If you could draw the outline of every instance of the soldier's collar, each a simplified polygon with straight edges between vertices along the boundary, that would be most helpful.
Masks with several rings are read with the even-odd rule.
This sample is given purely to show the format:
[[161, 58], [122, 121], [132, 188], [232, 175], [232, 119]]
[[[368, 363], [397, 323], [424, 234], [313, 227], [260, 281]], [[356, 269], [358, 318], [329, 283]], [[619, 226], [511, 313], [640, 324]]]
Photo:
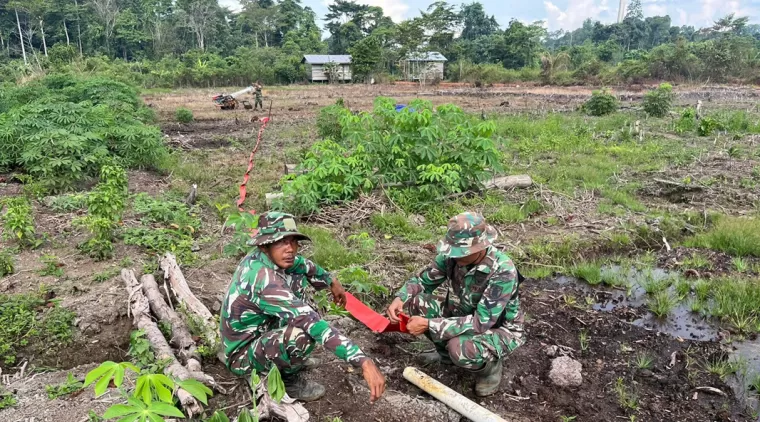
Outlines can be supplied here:
[[490, 273], [492, 270], [493, 264], [496, 260], [494, 258], [495, 250], [493, 246], [488, 246], [486, 254], [482, 261], [476, 266], [475, 266], [474, 270], [483, 273]]
[[266, 267], [272, 269], [276, 271], [281, 269], [268, 257], [268, 255], [261, 250], [257, 248], [256, 247], [257, 251], [254, 257], [254, 259], [255, 259], [261, 262]]

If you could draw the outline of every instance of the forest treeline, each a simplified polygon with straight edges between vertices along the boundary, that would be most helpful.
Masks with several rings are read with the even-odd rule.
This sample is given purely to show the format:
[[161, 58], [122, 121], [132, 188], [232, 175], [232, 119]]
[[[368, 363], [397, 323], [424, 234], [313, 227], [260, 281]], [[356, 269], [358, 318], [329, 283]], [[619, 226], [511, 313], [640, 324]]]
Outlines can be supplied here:
[[547, 32], [542, 22], [526, 23], [514, 19], [503, 27], [477, 2], [456, 6], [443, 1], [432, 3], [420, 16], [394, 23], [381, 8], [342, 0], [332, 2], [322, 20], [299, 0], [241, 0], [241, 9], [236, 12], [219, 5], [218, 0], [0, 0], [0, 81], [13, 82], [40, 74], [56, 72], [99, 73], [146, 87], [198, 87], [246, 85], [258, 79], [267, 84], [301, 82], [307, 78], [302, 59], [303, 54], [353, 54], [355, 82], [367, 80], [392, 81], [400, 77], [399, 60], [414, 52], [438, 51], [447, 58], [445, 79], [487, 84], [526, 81], [560, 85], [637, 83], [649, 80], [740, 82], [760, 81], [760, 25], [750, 24], [747, 17], [725, 16], [706, 29], [673, 25], [669, 16], [643, 17], [641, 0], [632, 0], [622, 22], [608, 25], [588, 19], [576, 30]]

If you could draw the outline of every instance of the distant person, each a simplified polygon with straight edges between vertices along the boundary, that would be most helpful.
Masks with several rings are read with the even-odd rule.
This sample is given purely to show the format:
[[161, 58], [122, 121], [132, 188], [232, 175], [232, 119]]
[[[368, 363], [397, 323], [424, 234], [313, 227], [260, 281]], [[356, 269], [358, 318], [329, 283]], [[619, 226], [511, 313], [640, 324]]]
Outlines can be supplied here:
[[298, 254], [300, 241], [311, 240], [307, 236], [298, 232], [293, 215], [278, 212], [270, 212], [260, 216], [257, 235], [249, 243], [255, 247], [238, 265], [223, 304], [220, 323], [226, 366], [236, 375], [249, 375], [253, 370], [263, 375], [276, 365], [281, 372], [287, 394], [292, 398], [304, 401], [317, 400], [325, 394], [325, 388], [318, 383], [298, 377], [300, 370], [319, 364], [310, 356], [316, 344], [320, 344], [344, 361], [361, 370], [371, 392], [370, 401], [376, 401], [385, 391], [385, 379], [373, 361], [363, 353], [358, 346], [327, 323], [303, 298], [308, 284], [318, 290], [329, 289], [338, 305], [345, 306], [346, 294], [339, 281], [318, 265]]
[[519, 290], [520, 277], [512, 260], [493, 245], [497, 232], [479, 213], [465, 212], [450, 219], [446, 236], [438, 245], [438, 255], [431, 264], [399, 290], [386, 312], [392, 322], [398, 322], [401, 311], [412, 317], [407, 323], [407, 330], [414, 335], [425, 334], [434, 344], [437, 350], [417, 356], [422, 365], [435, 363], [452, 364], [470, 371], [476, 375], [475, 392], [480, 398], [497, 392], [502, 376], [502, 363], [517, 348], [525, 342], [523, 327], [523, 314], [520, 309]]
[[262, 85], [260, 81], [260, 80], [255, 83], [254, 88], [255, 101], [254, 106], [254, 110], [256, 110], [257, 106], [261, 106], [262, 111], [263, 110], [262, 93]]

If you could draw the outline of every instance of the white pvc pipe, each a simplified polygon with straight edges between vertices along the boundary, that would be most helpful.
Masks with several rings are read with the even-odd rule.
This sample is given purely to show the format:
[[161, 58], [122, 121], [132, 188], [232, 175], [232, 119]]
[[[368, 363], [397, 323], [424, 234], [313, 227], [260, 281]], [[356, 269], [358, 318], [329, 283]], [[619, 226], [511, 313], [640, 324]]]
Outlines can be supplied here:
[[445, 404], [463, 416], [474, 422], [507, 422], [506, 420], [470, 400], [439, 382], [418, 369], [413, 367], [406, 367], [403, 373], [404, 378], [421, 389]]
[[252, 91], [254, 89], [250, 86], [246, 88], [231, 94], [230, 95], [235, 98], [236, 98], [240, 95], [242, 95]]

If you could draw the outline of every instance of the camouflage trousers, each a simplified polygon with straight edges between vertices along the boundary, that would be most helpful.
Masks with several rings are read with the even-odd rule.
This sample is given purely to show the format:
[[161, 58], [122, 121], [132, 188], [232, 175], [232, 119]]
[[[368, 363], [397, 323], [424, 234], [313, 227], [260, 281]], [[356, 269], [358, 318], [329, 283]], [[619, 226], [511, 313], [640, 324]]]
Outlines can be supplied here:
[[259, 106], [260, 106], [263, 111], [263, 107], [262, 96], [258, 95], [255, 96], [254, 107], [254, 111], [258, 105]]
[[285, 375], [295, 374], [301, 370], [305, 362], [313, 351], [315, 347], [315, 341], [309, 335], [299, 328], [289, 326], [264, 333], [261, 337], [253, 341], [246, 350], [231, 358], [230, 369], [236, 374], [246, 374], [254, 370], [261, 374], [267, 374], [273, 364]]
[[[522, 326], [517, 324], [506, 324], [500, 327], [490, 329], [481, 334], [466, 334], [443, 341], [433, 340], [429, 331], [425, 332], [426, 337], [433, 342], [439, 354], [443, 356], [449, 356], [455, 365], [470, 370], [482, 369], [488, 361], [495, 361], [503, 358], [525, 342]], [[443, 318], [466, 316], [455, 303], [448, 301], [443, 297], [432, 294], [420, 293], [407, 301], [404, 306], [405, 313], [411, 316], [422, 316], [426, 318]]]

